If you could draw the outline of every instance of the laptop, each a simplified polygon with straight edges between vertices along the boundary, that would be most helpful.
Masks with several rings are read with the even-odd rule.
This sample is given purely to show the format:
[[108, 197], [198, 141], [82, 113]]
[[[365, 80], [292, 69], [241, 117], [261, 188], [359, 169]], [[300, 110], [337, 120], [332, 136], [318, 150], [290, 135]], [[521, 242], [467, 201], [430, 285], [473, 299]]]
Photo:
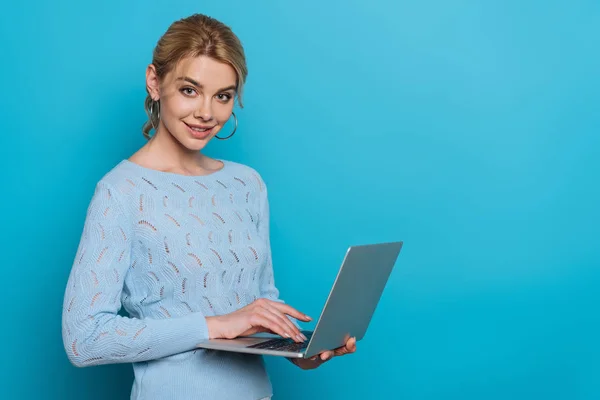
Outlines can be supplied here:
[[199, 348], [294, 358], [309, 358], [322, 352], [344, 346], [348, 338], [355, 337], [357, 341], [361, 340], [364, 336], [388, 279], [403, 245], [401, 241], [395, 242], [349, 246], [319, 318], [313, 331], [300, 330], [309, 340], [298, 344], [291, 339], [272, 334], [264, 333], [230, 339], [208, 339], [196, 344]]

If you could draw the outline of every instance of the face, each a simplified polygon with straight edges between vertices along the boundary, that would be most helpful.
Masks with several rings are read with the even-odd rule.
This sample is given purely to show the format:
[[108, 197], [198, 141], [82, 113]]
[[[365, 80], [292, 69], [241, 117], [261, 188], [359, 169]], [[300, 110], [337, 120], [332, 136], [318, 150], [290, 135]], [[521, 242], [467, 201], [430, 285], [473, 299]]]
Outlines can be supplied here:
[[231, 116], [235, 98], [237, 77], [235, 71], [230, 65], [219, 62], [205, 56], [185, 58], [160, 81], [157, 76], [153, 65], [148, 66], [147, 77], [147, 84], [150, 95], [155, 100], [160, 99], [160, 123], [156, 134], [169, 134], [183, 146], [192, 151], [197, 151], [205, 147], [208, 142], [218, 133]]

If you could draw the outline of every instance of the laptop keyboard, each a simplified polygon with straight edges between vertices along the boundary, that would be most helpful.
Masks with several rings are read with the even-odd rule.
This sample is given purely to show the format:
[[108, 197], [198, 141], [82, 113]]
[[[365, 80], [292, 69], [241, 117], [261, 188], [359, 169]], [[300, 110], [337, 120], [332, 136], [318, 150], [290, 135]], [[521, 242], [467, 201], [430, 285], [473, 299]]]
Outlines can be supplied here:
[[292, 339], [284, 338], [279, 338], [273, 339], [253, 345], [247, 346], [250, 348], [263, 349], [280, 351], [299, 352], [303, 351], [307, 346], [310, 340], [311, 332], [303, 332], [308, 339], [304, 342], [298, 343], [294, 342]]

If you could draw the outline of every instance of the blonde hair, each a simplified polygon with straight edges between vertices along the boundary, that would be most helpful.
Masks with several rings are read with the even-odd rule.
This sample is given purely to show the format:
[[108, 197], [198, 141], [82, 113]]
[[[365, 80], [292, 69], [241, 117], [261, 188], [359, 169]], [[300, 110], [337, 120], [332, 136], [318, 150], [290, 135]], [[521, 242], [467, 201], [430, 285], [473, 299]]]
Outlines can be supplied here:
[[[213, 18], [202, 14], [195, 14], [174, 22], [159, 40], [154, 50], [152, 63], [155, 67], [159, 80], [163, 79], [183, 58], [190, 57], [206, 56], [220, 62], [228, 64], [235, 70], [237, 77], [236, 88], [238, 103], [242, 108], [242, 91], [248, 72], [243, 48], [239, 39], [228, 26]], [[159, 112], [160, 104], [152, 99], [149, 93], [145, 100], [144, 107], [149, 118], [142, 128], [145, 138], [150, 139], [149, 131], [159, 123]]]

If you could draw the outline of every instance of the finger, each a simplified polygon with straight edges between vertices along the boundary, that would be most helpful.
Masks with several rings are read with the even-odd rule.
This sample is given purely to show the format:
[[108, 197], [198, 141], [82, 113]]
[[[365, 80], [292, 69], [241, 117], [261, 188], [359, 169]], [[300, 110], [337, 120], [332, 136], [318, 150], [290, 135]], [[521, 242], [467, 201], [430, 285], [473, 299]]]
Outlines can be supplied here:
[[321, 353], [320, 357], [322, 361], [326, 361], [330, 359], [334, 356], [334, 353], [331, 351], [326, 351], [322, 353]]
[[302, 313], [288, 305], [284, 303], [277, 301], [270, 300], [265, 298], [259, 298], [252, 303], [252, 307], [275, 308], [282, 313], [289, 315], [294, 318], [307, 322], [312, 320], [312, 318]]
[[288, 337], [285, 335], [289, 335], [286, 331], [285, 327], [278, 323], [276, 319], [270, 318], [266, 310], [262, 309], [264, 313], [258, 312], [253, 313], [250, 318], [250, 324], [253, 326], [259, 326], [264, 327], [270, 330], [270, 331], [283, 337]]
[[283, 334], [276, 332], [278, 334], [283, 337], [289, 338], [297, 342], [301, 342], [304, 340], [296, 333], [290, 329], [285, 319], [265, 308], [261, 308], [256, 311], [259, 313], [270, 321], [278, 326], [283, 332]]
[[295, 324], [291, 321], [289, 317], [278, 308], [274, 306], [272, 302], [270, 303], [266, 303], [262, 307], [266, 309], [280, 318], [281, 322], [286, 324], [296, 335], [300, 335], [304, 339], [306, 339], [302, 333]]
[[356, 338], [352, 338], [347, 341], [345, 345], [338, 348], [334, 350], [336, 356], [346, 355], [347, 354], [354, 353], [356, 350]]
[[289, 319], [287, 315], [281, 312], [275, 308], [271, 308], [268, 310], [272, 312], [275, 314], [288, 326], [292, 333], [294, 337], [298, 337], [300, 341], [304, 342], [308, 339], [293, 322]]
[[341, 356], [349, 353], [345, 346], [342, 346], [342, 347], [335, 349], [334, 352], [335, 356]]
[[356, 339], [355, 337], [351, 337], [347, 342], [345, 346], [348, 352], [351, 353], [355, 352], [356, 350]]
[[290, 320], [285, 315], [275, 308], [270, 307], [264, 309], [268, 312], [272, 318], [275, 318], [278, 322], [278, 323], [287, 327], [287, 331], [288, 335], [285, 336], [293, 339], [298, 342], [302, 342], [306, 340], [306, 338]]
[[280, 311], [297, 319], [300, 320], [307, 322], [312, 320], [312, 318], [302, 313], [297, 310], [286, 304], [274, 301], [269, 301], [269, 305], [270, 305], [276, 308]]

